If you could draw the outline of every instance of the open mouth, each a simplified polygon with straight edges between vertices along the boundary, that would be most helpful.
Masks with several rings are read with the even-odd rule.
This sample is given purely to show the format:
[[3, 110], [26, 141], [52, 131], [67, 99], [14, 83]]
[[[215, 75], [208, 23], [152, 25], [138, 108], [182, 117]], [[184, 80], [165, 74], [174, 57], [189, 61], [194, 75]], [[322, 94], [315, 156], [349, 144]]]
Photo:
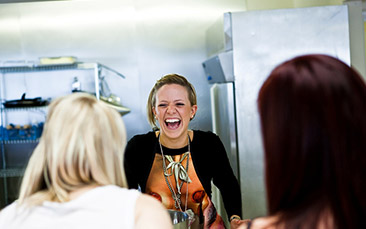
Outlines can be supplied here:
[[177, 129], [179, 126], [181, 122], [181, 120], [175, 118], [173, 119], [166, 119], [165, 122], [166, 126], [170, 129]]

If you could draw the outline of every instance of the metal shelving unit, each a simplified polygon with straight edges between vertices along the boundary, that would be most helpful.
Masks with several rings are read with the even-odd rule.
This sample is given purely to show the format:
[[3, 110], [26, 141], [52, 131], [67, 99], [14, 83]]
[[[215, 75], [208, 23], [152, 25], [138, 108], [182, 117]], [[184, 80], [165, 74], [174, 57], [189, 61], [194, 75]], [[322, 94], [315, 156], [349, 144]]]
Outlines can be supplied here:
[[1, 169], [0, 172], [0, 178], [15, 177], [19, 177], [23, 176], [24, 172], [25, 169]]
[[[51, 64], [43, 65], [26, 62], [22, 64], [16, 63], [11, 66], [0, 66], [0, 98], [1, 102], [0, 107], [0, 122], [1, 120], [0, 140], [0, 209], [8, 204], [13, 200], [9, 200], [9, 194], [11, 194], [13, 199], [15, 197], [14, 190], [18, 191], [17, 189], [19, 184], [15, 185], [13, 183], [19, 183], [22, 176], [23, 176], [26, 164], [33, 150], [39, 141], [38, 137], [35, 139], [7, 139], [5, 135], [6, 130], [5, 126], [7, 122], [6, 114], [9, 112], [42, 112], [46, 117], [47, 111], [47, 106], [33, 107], [5, 107], [3, 103], [5, 100], [5, 77], [12, 77], [7, 74], [18, 73], [45, 72], [46, 71], [52, 72], [56, 71], [79, 70], [89, 70], [93, 71], [94, 84], [95, 90], [95, 95], [97, 99], [101, 99], [100, 88], [101, 73], [103, 69], [112, 72], [118, 76], [125, 78], [122, 74], [106, 66], [99, 63], [94, 63], [78, 62], [67, 64]], [[12, 193], [8, 192], [10, 187]], [[125, 113], [129, 113], [128, 108]], [[13, 165], [8, 165], [10, 161]], [[14, 182], [10, 182], [10, 180], [15, 180]]]

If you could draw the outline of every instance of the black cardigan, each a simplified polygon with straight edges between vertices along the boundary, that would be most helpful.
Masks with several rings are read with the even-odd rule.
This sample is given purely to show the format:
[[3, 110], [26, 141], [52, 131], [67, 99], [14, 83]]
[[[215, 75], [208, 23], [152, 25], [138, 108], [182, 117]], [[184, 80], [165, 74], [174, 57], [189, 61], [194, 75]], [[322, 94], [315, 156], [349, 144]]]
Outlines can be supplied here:
[[[207, 194], [211, 200], [211, 180], [217, 186], [221, 193], [226, 211], [229, 217], [234, 214], [241, 216], [241, 198], [240, 187], [231, 167], [224, 147], [218, 136], [211, 132], [207, 132], [195, 130], [191, 144], [191, 156], [197, 175]], [[158, 138], [156, 137], [155, 132], [152, 131], [145, 134], [134, 136], [128, 143], [126, 149], [124, 163], [129, 188], [137, 189], [139, 185], [142, 192], [145, 192], [146, 184], [154, 159], [156, 153], [160, 153]]]

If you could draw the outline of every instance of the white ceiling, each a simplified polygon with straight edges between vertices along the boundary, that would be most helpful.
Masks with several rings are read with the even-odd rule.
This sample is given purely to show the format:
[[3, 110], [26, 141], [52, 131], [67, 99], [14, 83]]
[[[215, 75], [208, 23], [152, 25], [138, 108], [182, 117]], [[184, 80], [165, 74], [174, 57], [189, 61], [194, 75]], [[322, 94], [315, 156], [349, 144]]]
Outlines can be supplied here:
[[[72, 1], [70, 0], [0, 0], [0, 4], [3, 3], [18, 3], [33, 2], [37, 2], [54, 1]], [[225, 4], [225, 1], [221, 1], [205, 0], [199, 0], [200, 2], [204, 2], [212, 4], [217, 4], [221, 2], [221, 4]], [[156, 4], [160, 2], [164, 2], [164, 0], [156, 0], [152, 1], [145, 1], [145, 3], [151, 3]], [[366, 0], [362, 0], [363, 4], [363, 10], [366, 10]], [[344, 2], [347, 2], [354, 1], [356, 0], [344, 0]], [[72, 0], [75, 1], [86, 1], [84, 0]], [[241, 0], [244, 2], [245, 2], [245, 0]]]
[[[0, 4], [3, 3], [17, 3], [36, 2], [57, 1], [72, 1], [70, 0], [0, 0]], [[199, 0], [202, 4], [209, 5], [221, 6], [225, 5], [227, 1], [213, 0]], [[161, 5], [165, 3], [163, 2], [168, 3], [164, 0], [156, 0], [152, 1], [146, 0], [148, 1], [142, 0], [140, 0], [138, 4], [141, 5], [150, 5], [148, 4]], [[363, 11], [366, 11], [366, 0], [362, 0], [362, 5]], [[243, 2], [244, 5], [246, 1], [247, 0], [230, 0], [230, 2]], [[342, 2], [347, 2], [356, 1], [358, 0], [345, 0]], [[85, 0], [71, 0], [74, 1], [87, 1]], [[185, 1], [184, 4], [189, 4], [189, 1]], [[169, 6], [171, 3], [172, 2], [169, 2]], [[195, 1], [196, 3], [199, 1]]]
[[[0, 0], [0, 3], [19, 3], [23, 2], [21, 3], [28, 2], [37, 2], [48, 1], [52, 1], [50, 0]], [[59, 0], [52, 0], [55, 1], [61, 1]]]

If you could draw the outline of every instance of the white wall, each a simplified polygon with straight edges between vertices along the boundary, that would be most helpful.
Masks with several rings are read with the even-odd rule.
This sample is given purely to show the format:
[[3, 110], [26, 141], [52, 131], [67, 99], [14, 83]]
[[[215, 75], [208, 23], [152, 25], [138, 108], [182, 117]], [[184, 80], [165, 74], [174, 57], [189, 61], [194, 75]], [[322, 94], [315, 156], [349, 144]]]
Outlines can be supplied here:
[[[112, 92], [121, 98], [123, 105], [131, 108], [132, 112], [124, 116], [128, 133], [128, 138], [138, 133], [144, 133], [150, 129], [146, 118], [145, 109], [147, 96], [155, 81], [163, 75], [169, 73], [177, 73], [185, 76], [195, 85], [198, 95], [198, 114], [190, 127], [207, 130], [211, 130], [211, 122], [209, 92], [209, 86], [205, 78], [201, 63], [206, 59], [205, 40], [206, 29], [220, 17], [224, 12], [245, 10], [243, 0], [214, 0], [209, 3], [190, 1], [164, 1], [130, 0], [118, 1], [109, 0], [105, 1], [68, 1], [0, 4], [0, 63], [11, 60], [36, 60], [40, 57], [51, 56], [75, 56], [81, 61], [96, 61], [108, 66], [125, 75], [126, 79], [118, 78], [108, 72], [109, 84]], [[65, 72], [65, 76], [54, 79], [59, 81], [66, 85], [71, 82], [72, 74]], [[24, 91], [24, 85], [19, 85], [19, 97], [10, 99], [18, 99]], [[38, 96], [49, 96], [43, 95], [40, 87]]]

